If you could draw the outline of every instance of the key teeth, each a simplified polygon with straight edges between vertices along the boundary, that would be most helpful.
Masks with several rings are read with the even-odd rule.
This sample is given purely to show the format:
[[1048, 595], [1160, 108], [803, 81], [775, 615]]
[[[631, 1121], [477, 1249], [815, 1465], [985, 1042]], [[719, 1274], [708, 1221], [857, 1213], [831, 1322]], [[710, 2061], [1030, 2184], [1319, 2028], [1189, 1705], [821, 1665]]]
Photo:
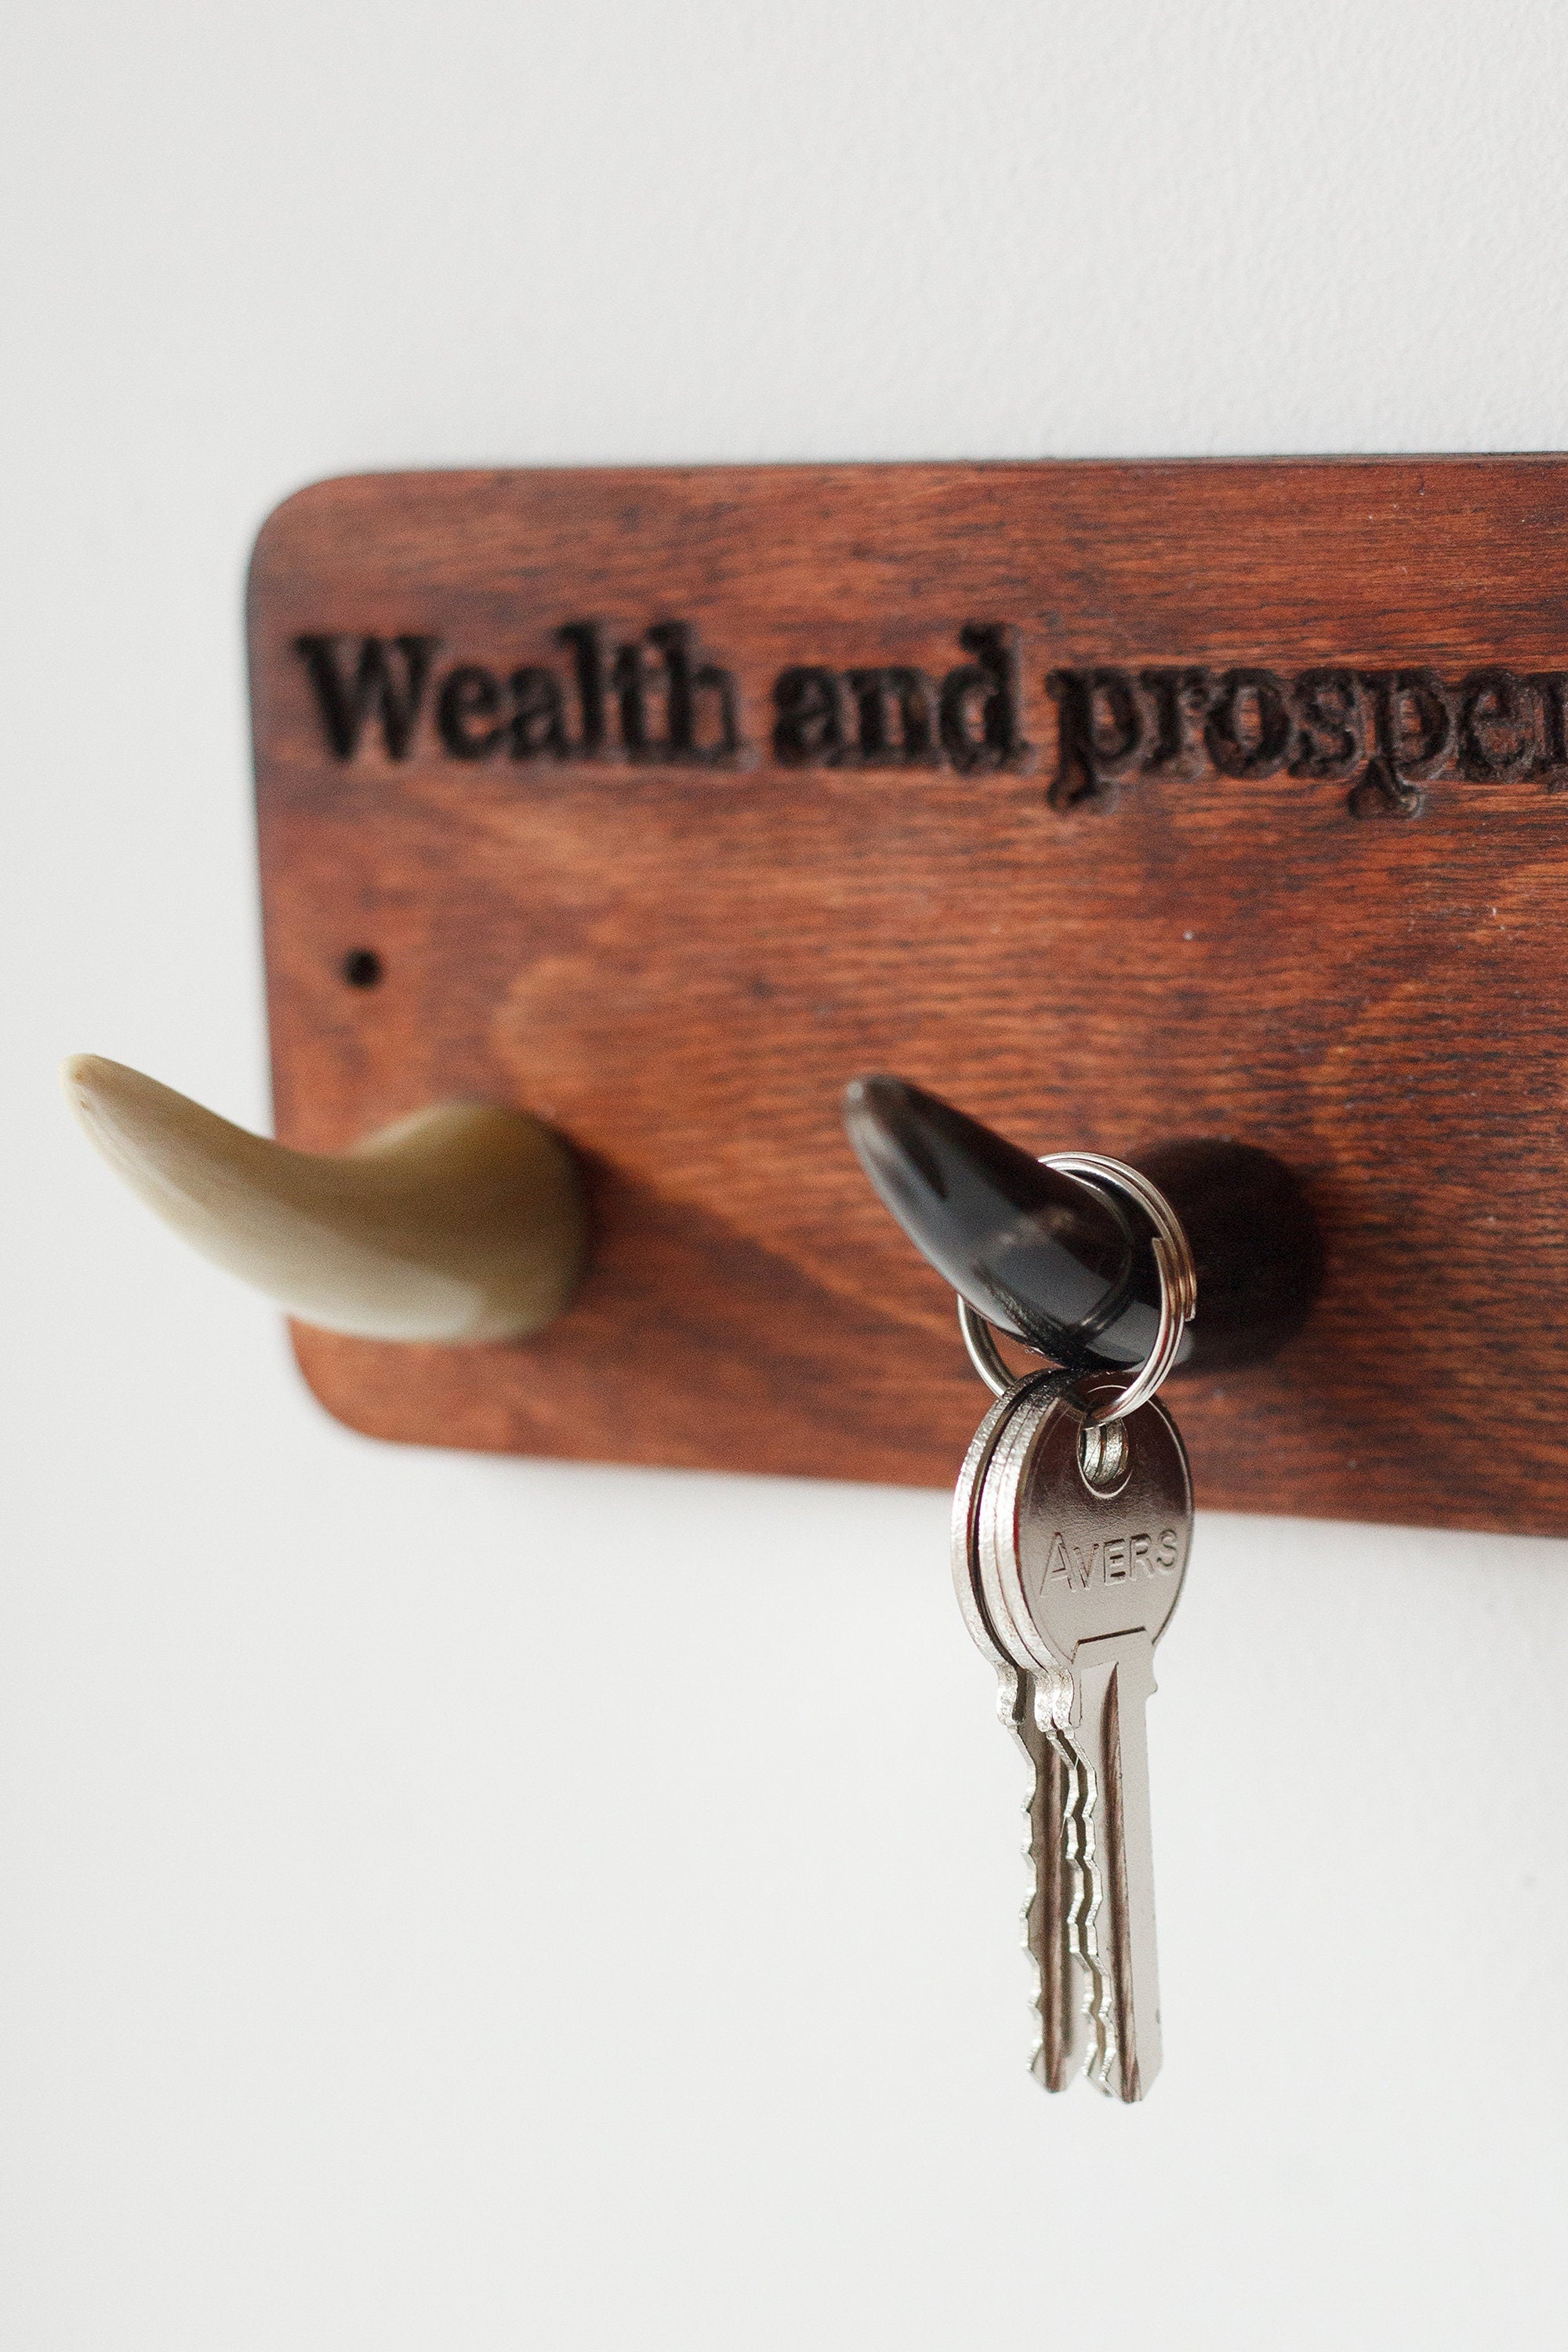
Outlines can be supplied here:
[[[1063, 1820], [1065, 1857], [1075, 1891], [1068, 1919], [1069, 1942], [1086, 1979], [1083, 2009], [1090, 2028], [1090, 2044], [1081, 2071], [1103, 2092], [1110, 2093], [1110, 2074], [1115, 2062], [1115, 2035], [1110, 1982], [1099, 1958], [1097, 1927], [1103, 1889], [1095, 1850], [1096, 1780], [1058, 1717], [1058, 1706], [1042, 1714], [1041, 1728], [1064, 1764], [1070, 1791]], [[1066, 1695], [1057, 1694], [1058, 1706]]]
[[1046, 2046], [1047, 1988], [1036, 1916], [1040, 1900], [1041, 1863], [1038, 1811], [1040, 1759], [1027, 1732], [1035, 1703], [1029, 1677], [1007, 1664], [998, 1666], [997, 1713], [1029, 1766], [1030, 1784], [1022, 1807], [1030, 1832], [1022, 1853], [1031, 1872], [1030, 1892], [1021, 1911], [1022, 1944], [1034, 1982], [1031, 2009], [1038, 2031], [1029, 2061], [1029, 2072], [1047, 2089], [1061, 2087], [1049, 2081]]
[[1038, 1896], [1036, 1815], [1036, 1802], [1038, 1792], [1038, 1764], [1026, 1731], [1031, 1701], [1028, 1678], [1010, 1664], [998, 1665], [997, 1715], [1026, 1759], [1030, 1769], [1030, 1785], [1022, 1808], [1029, 1827], [1029, 1836], [1022, 1853], [1036, 1875], [1021, 1914], [1023, 1948], [1036, 1983], [1031, 2010], [1041, 2029], [1029, 2061], [1030, 2071], [1043, 2081], [1045, 1981], [1033, 1930], [1033, 1915]]
[[1047, 2047], [1049, 1993], [1044, 1948], [1047, 1924], [1042, 1883], [1045, 1858], [1040, 1823], [1040, 1762], [1026, 1741], [1020, 1740], [1030, 1759], [1034, 1783], [1025, 1808], [1031, 1832], [1024, 1854], [1030, 1869], [1030, 1891], [1022, 1914], [1024, 1947], [1033, 1979], [1031, 2009], [1037, 2034], [1029, 2060], [1030, 2072], [1047, 2090], [1058, 2087], [1049, 2080], [1049, 2062]]
[[[1030, 1675], [1009, 1665], [999, 1666], [998, 1713], [1030, 1766], [1030, 1787], [1023, 1807], [1030, 1832], [1022, 1854], [1030, 1870], [1030, 1892], [1022, 1911], [1022, 1944], [1035, 1981], [1031, 2009], [1039, 2032], [1029, 2059], [1030, 2073], [1045, 2090], [1059, 2093], [1084, 2074], [1108, 2091], [1107, 2071], [1114, 2060], [1114, 2036], [1107, 1982], [1094, 1955], [1093, 1926], [1099, 1901], [1100, 1877], [1092, 1860], [1093, 1779], [1057, 1719], [1071, 1703], [1071, 1683], [1060, 1674]], [[1088, 2022], [1088, 2048], [1082, 2059], [1074, 2056], [1077, 2034], [1068, 2032], [1054, 2063], [1048, 2048], [1050, 1989], [1047, 1977], [1046, 1946], [1050, 1924], [1046, 1865], [1066, 1863], [1073, 1891], [1065, 1923], [1069, 1978], [1083, 1979], [1078, 2011]], [[1066, 1776], [1067, 1794], [1061, 1815], [1062, 1851], [1046, 1849], [1050, 1817], [1041, 1781], [1048, 1750]]]

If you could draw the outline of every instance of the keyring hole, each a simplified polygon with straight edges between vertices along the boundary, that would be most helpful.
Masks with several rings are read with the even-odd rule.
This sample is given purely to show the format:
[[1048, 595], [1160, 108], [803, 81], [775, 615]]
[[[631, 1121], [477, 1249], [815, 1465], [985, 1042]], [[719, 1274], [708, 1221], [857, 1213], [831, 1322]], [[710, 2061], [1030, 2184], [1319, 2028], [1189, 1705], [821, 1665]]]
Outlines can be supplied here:
[[1079, 1468], [1085, 1483], [1097, 1496], [1107, 1496], [1115, 1494], [1126, 1484], [1130, 1472], [1130, 1451], [1123, 1421], [1120, 1419], [1106, 1423], [1086, 1422], [1079, 1428], [1078, 1449]]

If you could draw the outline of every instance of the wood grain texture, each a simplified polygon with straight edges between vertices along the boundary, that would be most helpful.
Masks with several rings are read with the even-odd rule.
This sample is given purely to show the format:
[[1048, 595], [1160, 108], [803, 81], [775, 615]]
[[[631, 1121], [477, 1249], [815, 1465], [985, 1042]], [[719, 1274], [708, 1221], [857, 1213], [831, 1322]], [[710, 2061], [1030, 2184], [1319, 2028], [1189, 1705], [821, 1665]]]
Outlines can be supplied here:
[[[1352, 815], [1343, 777], [1221, 773], [1207, 754], [1073, 805], [1052, 804], [1059, 712], [1047, 674], [1074, 667], [1394, 671], [1557, 676], [1568, 667], [1568, 464], [1546, 458], [406, 474], [328, 482], [283, 505], [260, 534], [250, 588], [252, 667], [278, 1133], [326, 1150], [426, 1104], [464, 1097], [530, 1107], [561, 1124], [591, 1169], [597, 1236], [588, 1285], [564, 1319], [525, 1346], [441, 1350], [295, 1334], [312, 1388], [347, 1423], [384, 1437], [525, 1453], [933, 1485], [951, 1481], [986, 1399], [963, 1363], [950, 1297], [873, 1200], [839, 1133], [837, 1099], [852, 1074], [887, 1068], [933, 1089], [1037, 1150], [1136, 1151], [1176, 1136], [1230, 1138], [1278, 1153], [1307, 1183], [1328, 1243], [1327, 1289], [1304, 1334], [1270, 1365], [1172, 1388], [1205, 1506], [1559, 1534], [1568, 1529], [1568, 984], [1564, 978], [1568, 805], [1550, 761], [1510, 758], [1507, 698], [1468, 706], [1497, 759], [1469, 775], [1456, 737], [1412, 818]], [[555, 630], [587, 618], [619, 644], [675, 618], [734, 680], [746, 763], [722, 768], [593, 757], [454, 756], [436, 701], [454, 665], [477, 672], [441, 705], [464, 743], [500, 730], [481, 677], [570, 666]], [[942, 681], [970, 623], [1016, 627], [1024, 756], [1004, 768], [784, 765], [772, 748], [774, 682], [789, 667], [904, 665]], [[402, 759], [368, 723], [353, 758], [334, 753], [300, 637], [437, 637], [425, 706]], [[356, 949], [381, 959], [379, 985], [349, 986], [342, 960]], [[1272, 713], [1253, 695], [1243, 753]]]

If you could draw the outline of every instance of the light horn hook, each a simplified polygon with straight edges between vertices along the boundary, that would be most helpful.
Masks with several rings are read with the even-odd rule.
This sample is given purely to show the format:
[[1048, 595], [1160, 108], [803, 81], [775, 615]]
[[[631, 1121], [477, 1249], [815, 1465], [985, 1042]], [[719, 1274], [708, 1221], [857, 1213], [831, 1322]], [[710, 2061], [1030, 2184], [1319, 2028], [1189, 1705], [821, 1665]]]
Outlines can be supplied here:
[[580, 1281], [586, 1257], [587, 1217], [581, 1176], [566, 1142], [542, 1120], [516, 1110], [464, 1103], [431, 1108], [377, 1132], [343, 1155], [305, 1154], [241, 1129], [138, 1071], [94, 1055], [77, 1055], [62, 1066], [62, 1083], [77, 1119], [110, 1166], [156, 1215], [211, 1261], [258, 1288], [303, 1323], [373, 1339], [439, 1343], [498, 1341], [536, 1334], [563, 1309]]

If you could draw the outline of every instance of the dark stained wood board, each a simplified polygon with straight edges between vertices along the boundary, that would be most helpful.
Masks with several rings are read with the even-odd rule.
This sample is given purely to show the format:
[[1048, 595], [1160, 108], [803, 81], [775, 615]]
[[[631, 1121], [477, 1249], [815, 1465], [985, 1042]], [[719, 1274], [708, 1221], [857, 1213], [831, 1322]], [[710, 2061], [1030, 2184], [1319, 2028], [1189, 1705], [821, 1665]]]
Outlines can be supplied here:
[[[531, 1344], [469, 1350], [385, 1346], [296, 1331], [306, 1377], [333, 1413], [377, 1436], [530, 1454], [934, 1485], [950, 1482], [986, 1399], [963, 1360], [950, 1297], [875, 1202], [840, 1136], [837, 1095], [857, 1071], [888, 1068], [946, 1096], [1037, 1150], [1136, 1151], [1183, 1134], [1261, 1144], [1300, 1172], [1325, 1226], [1328, 1286], [1305, 1333], [1270, 1365], [1170, 1388], [1206, 1506], [1424, 1525], [1568, 1532], [1568, 799], [1562, 674], [1568, 671], [1568, 461], [1552, 457], [426, 473], [330, 481], [287, 501], [262, 530], [250, 583], [252, 670], [278, 1133], [324, 1150], [433, 1101], [469, 1097], [527, 1105], [559, 1122], [591, 1169], [598, 1233], [591, 1278], [568, 1317]], [[624, 756], [639, 711], [611, 694], [597, 749], [562, 627], [595, 621], [606, 652], [637, 644], [647, 759]], [[409, 686], [406, 640], [435, 639], [407, 742], [367, 704], [356, 750], [342, 757], [364, 640], [376, 638], [365, 679]], [[722, 751], [723, 687], [701, 666], [727, 672], [740, 743], [732, 764], [679, 764], [658, 741]], [[1100, 789], [1077, 760], [1091, 669]], [[371, 949], [380, 984], [348, 985], [344, 956]], [[913, 681], [844, 681], [896, 665]]]

